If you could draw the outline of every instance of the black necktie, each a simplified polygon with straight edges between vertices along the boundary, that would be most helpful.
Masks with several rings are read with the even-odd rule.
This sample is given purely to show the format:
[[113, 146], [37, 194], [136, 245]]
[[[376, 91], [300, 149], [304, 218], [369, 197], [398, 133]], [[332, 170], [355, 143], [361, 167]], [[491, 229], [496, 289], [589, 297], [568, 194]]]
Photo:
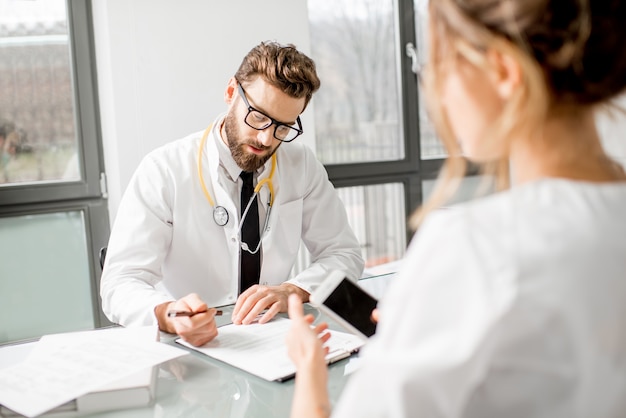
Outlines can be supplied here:
[[[251, 254], [247, 251], [240, 249], [241, 256], [240, 257], [241, 266], [240, 271], [240, 293], [244, 291], [251, 286], [259, 283], [260, 271], [260, 250], [254, 254]], [[251, 252], [255, 250], [260, 240], [258, 207], [258, 199], [255, 198], [250, 206], [241, 229], [241, 237], [242, 243], [246, 243]], [[254, 193], [253, 180], [253, 173], [242, 171], [240, 175], [243, 181], [241, 193], [241, 214], [242, 216], [250, 200]]]

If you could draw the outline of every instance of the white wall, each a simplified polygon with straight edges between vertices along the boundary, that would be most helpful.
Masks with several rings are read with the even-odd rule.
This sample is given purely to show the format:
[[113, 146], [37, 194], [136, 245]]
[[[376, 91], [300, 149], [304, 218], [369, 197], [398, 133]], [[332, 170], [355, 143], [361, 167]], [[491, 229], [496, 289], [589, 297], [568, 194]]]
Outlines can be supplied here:
[[[306, 0], [237, 0], [221, 1], [199, 0], [108, 0], [93, 2], [94, 28], [101, 118], [105, 164], [108, 177], [110, 220], [114, 221], [121, 196], [142, 157], [156, 147], [204, 128], [219, 114], [226, 110], [223, 94], [227, 81], [235, 72], [245, 54], [261, 41], [270, 39], [285, 43], [292, 43], [305, 53], [310, 54], [307, 8]], [[313, 101], [301, 118], [306, 132], [300, 140], [314, 148]]]
[[608, 153], [626, 168], [626, 95], [622, 95], [616, 102], [624, 111], [615, 110], [601, 113], [598, 118], [598, 129], [603, 141], [603, 145]]

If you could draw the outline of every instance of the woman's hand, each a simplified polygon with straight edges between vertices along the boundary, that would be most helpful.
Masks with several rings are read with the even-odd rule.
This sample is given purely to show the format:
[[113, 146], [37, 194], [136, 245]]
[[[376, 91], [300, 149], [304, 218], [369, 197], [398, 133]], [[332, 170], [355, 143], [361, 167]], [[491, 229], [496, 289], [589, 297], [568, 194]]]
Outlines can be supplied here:
[[292, 293], [289, 297], [288, 313], [292, 323], [291, 328], [287, 336], [287, 346], [289, 356], [296, 365], [297, 369], [306, 368], [315, 368], [326, 369], [325, 357], [328, 352], [328, 348], [323, 345], [330, 337], [330, 333], [326, 332], [328, 325], [323, 322], [311, 328], [314, 318], [311, 314], [305, 316], [303, 312], [303, 305], [300, 298], [296, 295]]
[[312, 315], [304, 315], [302, 302], [299, 296], [291, 293], [288, 300], [288, 311], [292, 324], [286, 339], [288, 354], [296, 366], [296, 379], [291, 416], [300, 418], [309, 417], [326, 417], [330, 415], [330, 405], [326, 388], [328, 376], [328, 372], [325, 359], [329, 349], [323, 345], [331, 336], [327, 331], [328, 326], [325, 322], [312, 327], [314, 319]]
[[379, 310], [376, 308], [372, 311], [370, 319], [375, 323], [377, 324], [379, 321]]

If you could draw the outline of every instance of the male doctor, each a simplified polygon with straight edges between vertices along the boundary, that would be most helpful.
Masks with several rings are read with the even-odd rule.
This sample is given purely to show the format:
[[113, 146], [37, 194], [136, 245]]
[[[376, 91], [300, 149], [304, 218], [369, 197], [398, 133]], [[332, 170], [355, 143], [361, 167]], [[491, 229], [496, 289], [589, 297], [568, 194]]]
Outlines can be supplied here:
[[[213, 121], [205, 130], [158, 148], [145, 157], [134, 174], [120, 204], [110, 238], [101, 281], [101, 295], [104, 312], [110, 320], [124, 326], [157, 324], [161, 330], [178, 335], [197, 347], [217, 336], [214, 306], [235, 304], [231, 320], [236, 324], [249, 324], [261, 314], [259, 323], [266, 323], [279, 312], [286, 312], [288, 296], [296, 292], [304, 302], [331, 269], [343, 269], [354, 281], [360, 277], [363, 267], [358, 241], [349, 226], [345, 210], [323, 167], [308, 147], [293, 141], [304, 131], [299, 117], [320, 85], [314, 62], [291, 45], [263, 42], [252, 49], [244, 58], [235, 76], [229, 80], [223, 95], [229, 111]], [[302, 240], [312, 257], [312, 264], [298, 275], [289, 278]], [[190, 316], [169, 316], [174, 311], [187, 312]]]

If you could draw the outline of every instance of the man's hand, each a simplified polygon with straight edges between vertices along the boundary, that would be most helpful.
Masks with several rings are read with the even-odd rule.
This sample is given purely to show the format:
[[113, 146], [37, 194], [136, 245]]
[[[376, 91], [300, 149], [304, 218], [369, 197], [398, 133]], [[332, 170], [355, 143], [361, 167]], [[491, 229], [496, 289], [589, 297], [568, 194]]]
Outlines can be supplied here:
[[265, 323], [269, 321], [279, 312], [287, 312], [288, 306], [288, 298], [290, 294], [297, 294], [302, 301], [308, 301], [309, 293], [298, 287], [289, 283], [283, 283], [278, 286], [270, 286], [254, 285], [242, 293], [239, 297], [235, 305], [232, 316], [232, 320], [234, 324], [249, 324], [256, 320], [259, 314], [267, 309], [261, 318], [259, 318], [258, 323]]
[[[186, 341], [195, 346], [200, 346], [210, 341], [216, 337], [218, 333], [215, 321], [216, 309], [209, 309], [206, 304], [201, 300], [197, 294], [192, 293], [174, 302], [166, 302], [155, 307], [155, 314], [157, 318], [160, 330], [173, 334], [177, 334]], [[194, 312], [194, 316], [168, 318], [166, 313], [170, 310], [178, 310]]]

